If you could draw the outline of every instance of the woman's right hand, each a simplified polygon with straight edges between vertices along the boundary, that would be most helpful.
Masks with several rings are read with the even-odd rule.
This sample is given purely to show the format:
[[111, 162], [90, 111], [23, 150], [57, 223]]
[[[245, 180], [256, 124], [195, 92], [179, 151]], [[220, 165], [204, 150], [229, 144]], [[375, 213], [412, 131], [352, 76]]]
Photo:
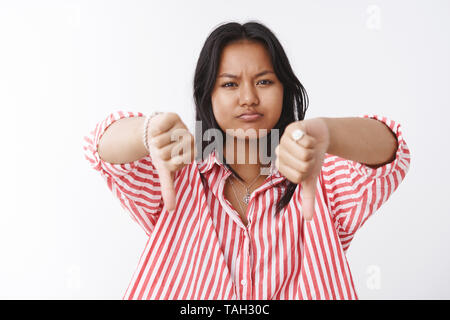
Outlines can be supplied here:
[[151, 118], [148, 127], [148, 145], [153, 164], [157, 170], [160, 180], [162, 197], [167, 210], [171, 211], [175, 209], [176, 203], [174, 184], [174, 173], [195, 160], [195, 144], [194, 137], [180, 118], [177, 113], [167, 112], [158, 114]]

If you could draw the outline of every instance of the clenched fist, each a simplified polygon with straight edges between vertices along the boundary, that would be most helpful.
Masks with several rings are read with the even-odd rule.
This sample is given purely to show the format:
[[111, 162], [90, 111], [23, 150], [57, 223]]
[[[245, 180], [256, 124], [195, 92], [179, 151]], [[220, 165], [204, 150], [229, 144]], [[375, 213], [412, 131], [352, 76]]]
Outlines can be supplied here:
[[148, 143], [150, 155], [153, 163], [158, 173], [160, 181], [162, 197], [167, 210], [171, 211], [175, 209], [176, 203], [174, 184], [173, 179], [176, 171], [181, 169], [188, 164], [192, 163], [195, 158], [195, 142], [193, 136], [177, 114], [170, 112], [158, 114], [151, 118], [148, 127]]
[[[276, 158], [275, 164], [280, 173], [293, 183], [301, 184], [303, 214], [306, 220], [312, 220], [314, 212], [316, 185], [317, 178], [320, 173], [324, 158], [329, 145], [329, 133], [328, 128], [324, 120], [320, 118], [306, 120], [293, 122], [287, 126], [275, 150]], [[299, 129], [305, 133], [301, 138], [296, 141], [292, 135], [295, 130]]]

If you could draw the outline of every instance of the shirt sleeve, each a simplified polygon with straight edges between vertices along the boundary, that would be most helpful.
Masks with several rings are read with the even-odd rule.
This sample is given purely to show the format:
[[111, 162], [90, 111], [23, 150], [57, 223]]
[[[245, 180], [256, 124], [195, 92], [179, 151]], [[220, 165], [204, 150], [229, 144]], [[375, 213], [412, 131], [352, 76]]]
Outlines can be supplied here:
[[144, 157], [133, 162], [120, 164], [113, 164], [105, 161], [100, 158], [98, 152], [98, 144], [101, 137], [108, 127], [117, 120], [127, 117], [140, 117], [145, 115], [140, 112], [134, 112], [118, 111], [112, 113], [102, 121], [100, 121], [90, 133], [83, 137], [83, 144], [84, 156], [94, 170], [98, 171], [105, 180], [108, 187], [115, 197], [119, 200], [121, 205], [144, 230], [149, 236], [154, 228], [162, 208], [161, 194], [160, 187], [159, 178], [156, 170], [152, 163], [150, 155]]
[[334, 155], [326, 154], [322, 170], [322, 176], [328, 201], [328, 206], [337, 231], [344, 250], [347, 250], [355, 233], [380, 206], [385, 203], [403, 180], [408, 172], [410, 164], [410, 152], [403, 136], [400, 124], [381, 116], [364, 114], [358, 117], [376, 119], [388, 126], [397, 138], [398, 146], [394, 161], [377, 168], [371, 168], [361, 163], [339, 157]]

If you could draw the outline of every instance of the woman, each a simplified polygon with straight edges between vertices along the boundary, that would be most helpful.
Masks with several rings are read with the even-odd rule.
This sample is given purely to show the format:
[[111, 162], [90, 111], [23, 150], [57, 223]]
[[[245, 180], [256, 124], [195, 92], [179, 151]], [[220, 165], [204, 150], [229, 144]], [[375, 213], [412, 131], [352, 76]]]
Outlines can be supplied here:
[[[370, 115], [348, 118], [317, 118], [304, 120], [308, 100], [304, 88], [294, 74], [282, 47], [272, 32], [261, 23], [251, 22], [245, 24], [229, 23], [219, 26], [208, 37], [200, 54], [194, 78], [194, 95], [197, 124], [195, 139], [176, 113], [158, 113], [147, 116], [140, 112], [115, 112], [99, 123], [85, 140], [85, 154], [91, 165], [103, 175], [109, 188], [137, 223], [141, 225], [149, 237], [135, 274], [123, 298], [130, 299], [358, 299], [345, 254], [355, 233], [397, 188], [409, 169], [410, 155], [399, 124], [380, 116]], [[212, 147], [208, 135], [212, 130], [220, 133]], [[268, 151], [271, 162], [266, 162], [263, 151], [270, 145], [277, 147]]]

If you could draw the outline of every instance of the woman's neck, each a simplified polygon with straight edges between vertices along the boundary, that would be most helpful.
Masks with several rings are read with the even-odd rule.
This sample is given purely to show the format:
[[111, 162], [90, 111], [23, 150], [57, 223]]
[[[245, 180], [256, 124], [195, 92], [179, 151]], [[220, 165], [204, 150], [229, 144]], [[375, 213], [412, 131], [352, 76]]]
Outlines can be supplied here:
[[245, 140], [233, 138], [234, 139], [227, 139], [227, 141], [223, 148], [224, 159], [237, 174], [247, 183], [251, 182], [259, 175], [268, 175], [262, 169], [270, 166], [270, 163], [262, 163], [259, 150], [259, 145], [258, 140]]

